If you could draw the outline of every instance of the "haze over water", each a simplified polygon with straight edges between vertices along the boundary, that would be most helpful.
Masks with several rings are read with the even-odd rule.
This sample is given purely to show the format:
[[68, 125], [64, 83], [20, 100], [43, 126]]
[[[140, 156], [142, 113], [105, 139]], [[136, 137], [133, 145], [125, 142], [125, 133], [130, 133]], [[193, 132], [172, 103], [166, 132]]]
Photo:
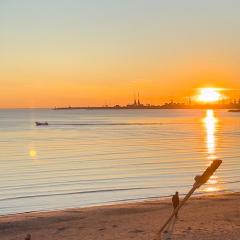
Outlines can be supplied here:
[[[209, 164], [212, 159], [219, 158], [223, 160], [223, 164], [208, 184], [200, 189], [197, 193], [206, 194], [221, 191], [234, 191], [239, 190], [240, 173], [240, 164], [239, 160], [240, 152], [238, 139], [240, 134], [240, 119], [238, 114], [230, 113], [225, 110], [112, 110], [84, 110], [64, 111], [42, 110], [0, 110], [0, 170], [0, 214], [7, 214], [30, 211], [57, 209], [97, 205], [121, 201], [136, 200], [169, 196], [178, 190], [182, 195], [190, 189], [195, 175], [201, 173]], [[48, 121], [50, 125], [45, 127], [36, 127], [34, 121]]]

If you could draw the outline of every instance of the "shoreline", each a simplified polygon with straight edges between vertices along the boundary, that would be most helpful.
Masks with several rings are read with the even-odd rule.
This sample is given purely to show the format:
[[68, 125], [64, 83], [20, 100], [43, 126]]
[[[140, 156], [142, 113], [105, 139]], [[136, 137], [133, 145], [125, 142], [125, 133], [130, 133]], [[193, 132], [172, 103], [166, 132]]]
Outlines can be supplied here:
[[[89, 207], [75, 208], [71, 208], [60, 210], [22, 213], [0, 216], [0, 232], [1, 240], [18, 239], [23, 239], [29, 232], [32, 236], [32, 239], [58, 240], [62, 239], [66, 240], [81, 239], [117, 239], [121, 240], [130, 239], [156, 239], [156, 233], [172, 211], [171, 201], [168, 199], [151, 199], [135, 202], [131, 202]], [[205, 239], [214, 239], [218, 240], [225, 239], [240, 239], [240, 192], [209, 195], [193, 196], [179, 213], [179, 219], [176, 223], [171, 239], [192, 239], [196, 240]], [[207, 238], [207, 235], [212, 237]]]
[[[129, 199], [114, 201], [105, 202], [96, 204], [85, 205], [76, 207], [68, 207], [58, 208], [34, 210], [19, 212], [8, 213], [2, 214], [0, 212], [0, 218], [4, 217], [27, 214], [42, 213], [65, 211], [79, 209], [95, 208], [96, 206], [97, 208], [104, 207], [113, 206], [131, 204], [135, 204], [143, 202], [153, 202], [157, 201], [161, 203], [162, 202], [171, 200], [172, 195], [167, 195], [163, 196], [159, 196], [144, 198]], [[202, 198], [214, 196], [218, 196], [236, 194], [240, 194], [239, 190], [221, 190], [213, 192], [206, 193], [208, 192], [194, 192], [190, 199], [198, 198]], [[180, 198], [182, 198], [186, 195], [184, 192], [183, 194], [179, 194]]]

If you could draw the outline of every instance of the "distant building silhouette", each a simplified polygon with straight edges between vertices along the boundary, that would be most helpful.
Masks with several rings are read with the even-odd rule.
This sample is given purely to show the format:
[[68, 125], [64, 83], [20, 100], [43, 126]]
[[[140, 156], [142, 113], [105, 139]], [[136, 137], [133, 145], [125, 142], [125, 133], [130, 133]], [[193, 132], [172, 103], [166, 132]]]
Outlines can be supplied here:
[[117, 104], [113, 106], [105, 105], [101, 107], [73, 107], [70, 105], [67, 107], [61, 107], [59, 108], [55, 107], [54, 110], [81, 109], [210, 109], [208, 108], [215, 109], [240, 109], [240, 98], [238, 99], [224, 99], [224, 98], [219, 101], [215, 103], [204, 103], [192, 102], [192, 100], [190, 96], [186, 102], [176, 102], [172, 99], [168, 102], [162, 105], [158, 105], [144, 104], [142, 103], [138, 92], [137, 99], [135, 93], [133, 98], [133, 102], [134, 103], [123, 106]]
[[139, 92], [138, 95], [138, 101], [137, 105], [140, 106], [141, 105], [139, 96]]

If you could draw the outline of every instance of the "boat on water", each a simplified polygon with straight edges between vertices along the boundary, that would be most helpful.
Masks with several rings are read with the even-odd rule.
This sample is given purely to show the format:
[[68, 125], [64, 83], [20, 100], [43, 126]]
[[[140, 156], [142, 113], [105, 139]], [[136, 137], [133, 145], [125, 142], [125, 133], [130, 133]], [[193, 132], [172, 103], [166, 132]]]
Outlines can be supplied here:
[[48, 126], [49, 125], [48, 122], [35, 122], [36, 126]]
[[230, 110], [228, 111], [230, 112], [240, 112], [240, 109], [232, 109]]

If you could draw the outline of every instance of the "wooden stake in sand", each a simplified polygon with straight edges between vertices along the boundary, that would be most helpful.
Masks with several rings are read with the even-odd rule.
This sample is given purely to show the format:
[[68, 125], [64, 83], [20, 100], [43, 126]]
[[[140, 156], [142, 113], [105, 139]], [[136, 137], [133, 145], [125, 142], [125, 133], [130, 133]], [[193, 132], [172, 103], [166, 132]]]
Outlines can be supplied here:
[[171, 215], [160, 229], [159, 234], [160, 239], [161, 239], [161, 235], [164, 230], [166, 227], [168, 225], [175, 215], [183, 206], [191, 196], [197, 188], [201, 187], [204, 183], [205, 184], [218, 168], [221, 165], [222, 161], [223, 160], [214, 160], [212, 163], [205, 171], [201, 176], [196, 176], [195, 178], [195, 182], [192, 188], [180, 203], [178, 207], [175, 209]]

